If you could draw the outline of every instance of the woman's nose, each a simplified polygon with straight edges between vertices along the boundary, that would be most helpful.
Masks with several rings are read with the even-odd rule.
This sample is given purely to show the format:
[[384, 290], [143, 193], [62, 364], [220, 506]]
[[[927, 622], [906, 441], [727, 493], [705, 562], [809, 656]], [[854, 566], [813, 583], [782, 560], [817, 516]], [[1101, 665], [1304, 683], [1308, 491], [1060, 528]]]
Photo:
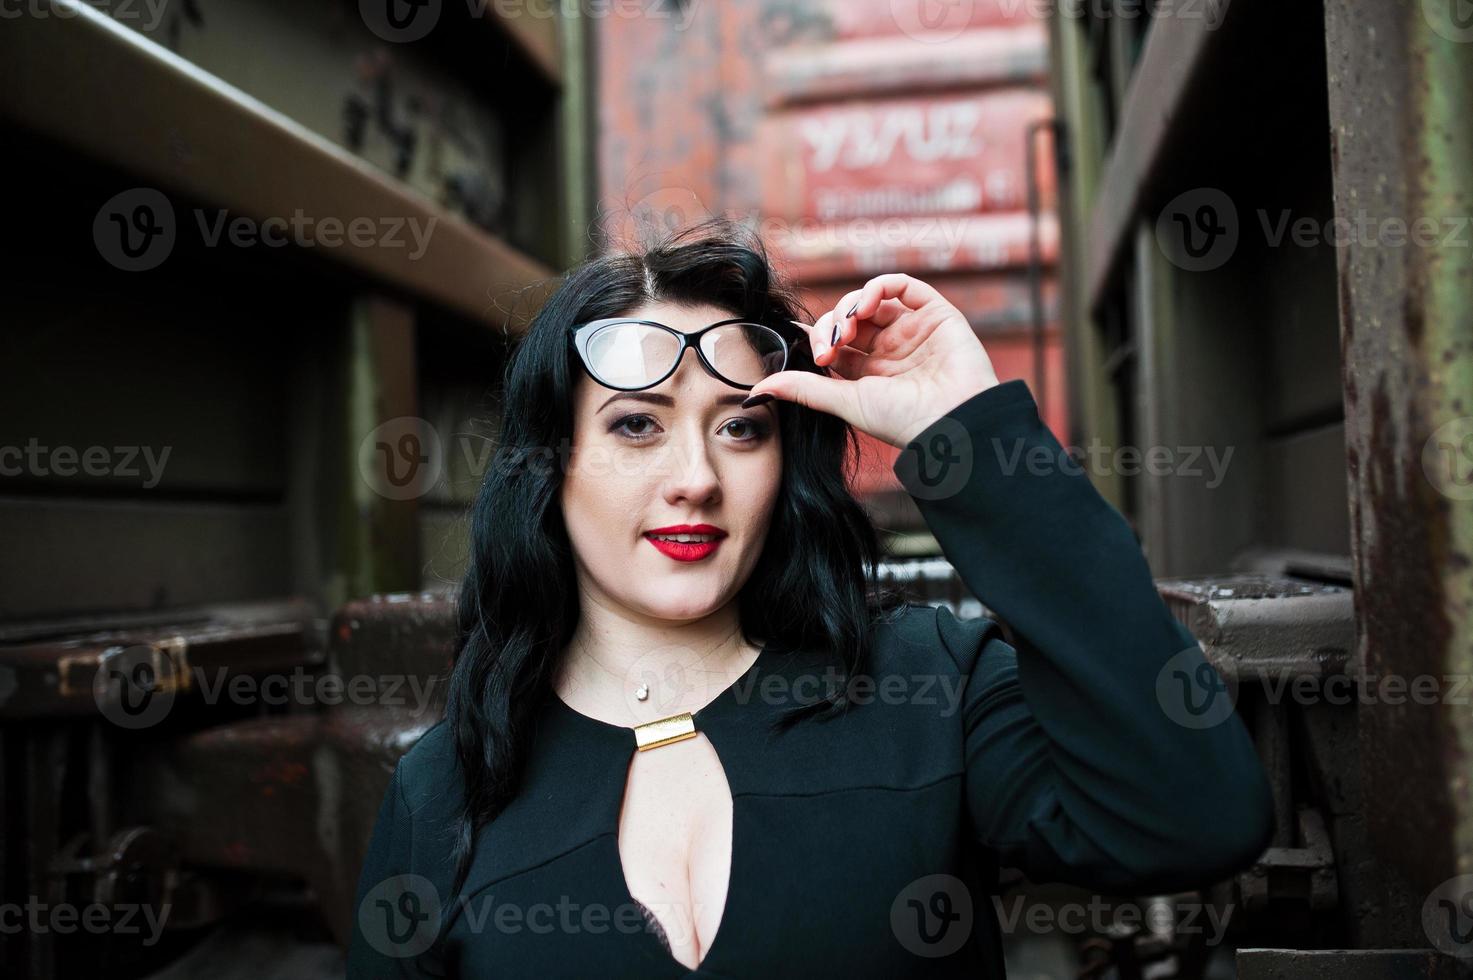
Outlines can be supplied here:
[[664, 477], [666, 499], [673, 500], [685, 499], [702, 502], [719, 493], [720, 480], [712, 458], [711, 449], [703, 435], [698, 432], [687, 432], [670, 441], [666, 463], [668, 470]]

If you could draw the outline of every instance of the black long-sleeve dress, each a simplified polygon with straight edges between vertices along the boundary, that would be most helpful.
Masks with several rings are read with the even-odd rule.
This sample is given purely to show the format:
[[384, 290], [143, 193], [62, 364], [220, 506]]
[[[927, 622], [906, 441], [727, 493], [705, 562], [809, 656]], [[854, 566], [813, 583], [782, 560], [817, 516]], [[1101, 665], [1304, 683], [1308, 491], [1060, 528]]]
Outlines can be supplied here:
[[358, 890], [348, 976], [585, 977], [1004, 976], [997, 919], [990, 899], [998, 863], [1019, 868], [1033, 881], [1067, 881], [1108, 894], [1159, 893], [1206, 885], [1249, 865], [1269, 843], [1273, 819], [1270, 787], [1242, 721], [1191, 687], [1204, 663], [1197, 642], [1165, 609], [1129, 526], [1062, 453], [1023, 382], [1015, 379], [968, 398], [914, 439], [894, 468], [963, 581], [1015, 631], [1016, 651], [991, 619], [959, 620], [946, 608], [912, 604], [874, 630], [873, 686], [853, 689], [856, 704], [842, 717], [769, 735], [768, 722], [812, 687], [822, 668], [803, 652], [766, 647], [745, 675], [694, 716], [722, 760], [733, 797], [731, 878], [717, 933], [695, 972], [676, 962], [648, 926], [625, 885], [617, 840], [621, 804], [635, 741], [632, 729], [602, 723], [548, 698], [519, 796], [479, 837], [473, 867], [460, 898], [449, 905], [452, 804], [457, 797], [452, 742], [443, 722], [428, 731], [399, 763], [381, 808]]

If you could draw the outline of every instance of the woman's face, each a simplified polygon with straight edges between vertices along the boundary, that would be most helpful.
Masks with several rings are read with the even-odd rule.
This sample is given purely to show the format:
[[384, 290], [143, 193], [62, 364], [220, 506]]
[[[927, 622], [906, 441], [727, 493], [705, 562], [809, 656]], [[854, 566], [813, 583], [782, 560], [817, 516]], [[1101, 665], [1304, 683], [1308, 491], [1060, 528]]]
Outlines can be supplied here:
[[[773, 404], [741, 409], [746, 392], [717, 380], [699, 362], [695, 350], [687, 348], [675, 373], [658, 385], [641, 391], [620, 392], [595, 382], [580, 369], [575, 389], [573, 446], [560, 500], [584, 596], [637, 617], [686, 622], [701, 619], [735, 598], [760, 556], [781, 479], [781, 443]], [[627, 314], [690, 332], [737, 314], [709, 305], [688, 307], [655, 302]], [[651, 533], [676, 526], [705, 524], [714, 528], [715, 545], [657, 542]]]

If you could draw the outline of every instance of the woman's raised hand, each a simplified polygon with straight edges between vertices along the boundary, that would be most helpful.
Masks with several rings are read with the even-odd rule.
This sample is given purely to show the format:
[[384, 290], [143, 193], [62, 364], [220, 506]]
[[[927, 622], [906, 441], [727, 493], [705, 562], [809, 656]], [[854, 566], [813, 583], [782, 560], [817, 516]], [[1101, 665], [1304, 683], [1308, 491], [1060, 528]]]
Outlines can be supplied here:
[[874, 276], [860, 288], [845, 294], [839, 305], [811, 325], [792, 321], [807, 332], [816, 365], [831, 367], [837, 378], [794, 369], [779, 372], [755, 385], [750, 395], [767, 394], [838, 416], [865, 433], [900, 449], [949, 410], [998, 383], [989, 357], [964, 316], [929, 284], [901, 272]]

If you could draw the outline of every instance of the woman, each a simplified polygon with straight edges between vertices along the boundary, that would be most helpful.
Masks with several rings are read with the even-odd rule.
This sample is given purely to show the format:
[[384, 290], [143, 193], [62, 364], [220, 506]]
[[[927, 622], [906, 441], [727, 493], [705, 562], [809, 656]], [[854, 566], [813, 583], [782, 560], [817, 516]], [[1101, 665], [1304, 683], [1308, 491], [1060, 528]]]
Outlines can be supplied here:
[[[1224, 687], [1205, 684], [1208, 701], [1172, 701], [1179, 687], [1212, 676], [1195, 642], [1162, 605], [1130, 528], [1061, 452], [1021, 379], [1000, 383], [967, 320], [929, 285], [905, 274], [877, 275], [813, 323], [771, 270], [760, 241], [718, 218], [638, 255], [607, 255], [574, 270], [540, 312], [508, 368], [500, 448], [473, 510], [471, 563], [459, 597], [461, 634], [445, 715], [399, 762], [379, 814], [357, 894], [349, 976], [1003, 976], [1000, 935], [989, 901], [999, 863], [1112, 894], [1170, 892], [1210, 884], [1252, 863], [1272, 835], [1271, 791]], [[876, 534], [844, 482], [854, 428], [903, 450], [894, 470], [963, 580], [1014, 632], [1011, 644], [993, 619], [964, 620], [873, 586]]]

